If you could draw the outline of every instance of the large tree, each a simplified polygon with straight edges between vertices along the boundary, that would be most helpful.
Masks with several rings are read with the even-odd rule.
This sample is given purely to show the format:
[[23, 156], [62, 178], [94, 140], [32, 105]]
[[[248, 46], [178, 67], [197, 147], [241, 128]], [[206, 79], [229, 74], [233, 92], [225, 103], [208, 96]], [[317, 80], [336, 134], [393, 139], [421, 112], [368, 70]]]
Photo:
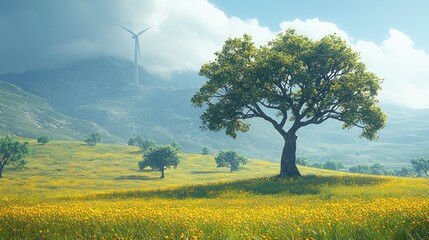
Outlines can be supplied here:
[[2, 178], [2, 173], [4, 169], [4, 167], [9, 165], [13, 165], [16, 167], [21, 167], [26, 164], [26, 161], [22, 159], [30, 153], [29, 146], [28, 142], [26, 142], [22, 143], [16, 140], [12, 137], [8, 135], [0, 139], [0, 178]]
[[253, 118], [265, 119], [283, 138], [285, 143], [282, 151], [280, 175], [290, 177], [301, 176], [295, 164], [297, 135], [298, 129], [313, 124], [319, 124], [329, 119], [333, 119], [343, 122], [343, 128], [357, 127], [362, 129], [361, 137], [372, 140], [377, 138], [376, 132], [385, 126], [386, 117], [378, 106], [377, 94], [380, 89], [381, 79], [366, 70], [365, 65], [360, 61], [358, 53], [354, 52], [346, 42], [336, 35], [328, 35], [319, 40], [314, 41], [296, 33], [290, 29], [279, 35], [265, 46], [257, 48], [248, 34], [241, 38], [227, 39], [221, 51], [215, 53], [216, 59], [202, 66], [199, 74], [209, 79], [192, 98], [192, 102], [195, 107], [207, 107], [201, 117], [203, 130], [219, 131], [225, 129], [225, 133], [235, 138], [238, 131], [244, 132], [249, 130], [250, 125], [243, 120]]

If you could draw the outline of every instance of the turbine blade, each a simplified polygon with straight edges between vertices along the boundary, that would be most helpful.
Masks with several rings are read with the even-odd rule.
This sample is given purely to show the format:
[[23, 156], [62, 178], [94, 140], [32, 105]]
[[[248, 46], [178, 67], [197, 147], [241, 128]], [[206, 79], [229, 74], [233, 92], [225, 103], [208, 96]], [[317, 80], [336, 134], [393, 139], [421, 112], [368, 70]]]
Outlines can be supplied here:
[[136, 34], [130, 30], [121, 25], [118, 25], [121, 27], [125, 30], [132, 34], [134, 36], [136, 36]]
[[150, 26], [147, 28], [139, 32], [137, 35], [138, 37], [140, 35], [152, 27], [154, 27], [152, 26], [154, 25]]

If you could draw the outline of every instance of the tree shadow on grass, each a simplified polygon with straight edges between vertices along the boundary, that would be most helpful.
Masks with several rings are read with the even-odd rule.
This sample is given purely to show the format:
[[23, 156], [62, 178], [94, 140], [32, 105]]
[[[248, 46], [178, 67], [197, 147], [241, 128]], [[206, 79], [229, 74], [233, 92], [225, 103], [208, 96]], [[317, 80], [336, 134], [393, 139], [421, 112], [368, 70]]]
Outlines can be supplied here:
[[150, 177], [146, 176], [132, 175], [128, 175], [130, 176], [121, 176], [114, 179], [117, 180], [149, 180], [160, 179], [158, 178]]
[[194, 174], [215, 174], [220, 172], [217, 171], [192, 171], [189, 173]]
[[144, 153], [140, 150], [135, 150], [137, 151], [129, 151], [128, 154], [140, 154]]
[[321, 176], [310, 175], [297, 178], [288, 178], [272, 177], [251, 179], [228, 182], [215, 183], [196, 185], [189, 185], [172, 189], [161, 190], [139, 191], [121, 192], [99, 195], [96, 197], [103, 198], [126, 198], [131, 197], [136, 198], [150, 198], [154, 197], [158, 198], [175, 199], [198, 198], [214, 198], [226, 193], [236, 192], [239, 193], [249, 193], [257, 195], [273, 195], [277, 194], [296, 195], [316, 195], [321, 193], [323, 187], [330, 186], [364, 186], [377, 185], [384, 181], [382, 178], [363, 176]]

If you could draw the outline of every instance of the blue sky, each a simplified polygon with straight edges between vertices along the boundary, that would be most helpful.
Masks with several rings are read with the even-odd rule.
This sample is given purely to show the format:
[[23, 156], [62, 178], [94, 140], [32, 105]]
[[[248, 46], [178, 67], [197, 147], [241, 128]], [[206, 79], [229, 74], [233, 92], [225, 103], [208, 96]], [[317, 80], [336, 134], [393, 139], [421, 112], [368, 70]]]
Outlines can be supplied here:
[[286, 20], [292, 20], [297, 18], [302, 20], [316, 18], [322, 21], [335, 23], [338, 27], [346, 31], [352, 38], [358, 39], [370, 40], [380, 44], [386, 38], [388, 30], [392, 28], [400, 31], [411, 37], [415, 43], [416, 47], [424, 49], [429, 53], [429, 28], [427, 25], [429, 22], [429, 1], [425, 0], [362, 0], [358, 1], [336, 0], [272, 0], [268, 1], [258, 0], [209, 0], [214, 4], [225, 12], [228, 16], [235, 16], [245, 19], [249, 19], [253, 18], [257, 19], [262, 26], [267, 26], [273, 30], [280, 30], [279, 23]]
[[419, 0], [365, 0], [357, 1], [335, 0], [207, 0], [77, 0], [69, 1], [47, 0], [2, 0], [0, 4], [0, 75], [10, 72], [20, 72], [35, 69], [55, 68], [74, 61], [106, 55], [134, 59], [134, 43], [129, 33], [120, 28], [119, 24], [137, 32], [149, 26], [155, 25], [140, 37], [141, 60], [140, 65], [147, 70], [167, 77], [176, 71], [198, 71], [201, 65], [214, 59], [214, 52], [220, 50], [226, 39], [230, 37], [240, 37], [245, 33], [250, 34], [257, 45], [263, 45], [274, 38], [279, 32], [292, 27], [299, 33], [316, 40], [327, 34], [335, 33], [344, 38], [355, 51], [359, 52], [368, 69], [384, 79], [383, 88], [379, 95], [381, 102], [416, 108], [429, 108], [429, 28], [427, 24], [429, 20], [429, 1]]

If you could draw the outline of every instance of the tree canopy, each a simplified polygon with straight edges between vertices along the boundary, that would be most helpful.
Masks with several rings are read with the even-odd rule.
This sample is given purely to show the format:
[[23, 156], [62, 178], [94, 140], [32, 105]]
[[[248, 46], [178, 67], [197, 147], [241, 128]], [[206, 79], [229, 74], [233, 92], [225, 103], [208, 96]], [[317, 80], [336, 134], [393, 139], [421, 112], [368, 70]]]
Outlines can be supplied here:
[[237, 171], [238, 171], [240, 164], [247, 164], [247, 159], [243, 156], [239, 155], [236, 151], [232, 150], [227, 150], [223, 151], [221, 150], [215, 158], [216, 163], [218, 168], [221, 167], [226, 167], [230, 168], [230, 172]]
[[101, 142], [101, 135], [98, 133], [93, 133], [89, 135], [87, 139], [85, 139], [85, 143], [86, 143], [90, 146], [94, 146], [98, 143]]
[[22, 159], [30, 153], [29, 146], [28, 142], [21, 143], [11, 136], [8, 135], [0, 139], [0, 178], [2, 178], [2, 173], [5, 166], [12, 165], [16, 167], [21, 167], [26, 164], [26, 161]]
[[163, 145], [158, 145], [147, 150], [144, 155], [144, 160], [138, 163], [140, 168], [145, 167], [150, 167], [154, 170], [161, 171], [161, 178], [165, 177], [164, 171], [169, 168], [173, 167], [176, 168], [180, 162], [180, 159], [178, 155], [178, 150], [176, 147], [169, 145], [161, 146]]
[[420, 158], [413, 159], [411, 160], [412, 166], [417, 173], [418, 174], [420, 174], [420, 172], [424, 172], [426, 176], [428, 176], [429, 178], [429, 159], [425, 159], [424, 157], [420, 157]]
[[251, 125], [244, 120], [252, 118], [260, 118], [266, 120], [283, 138], [285, 142], [282, 153], [280, 175], [292, 177], [300, 175], [295, 163], [297, 132], [300, 128], [313, 124], [319, 124], [329, 119], [333, 119], [343, 122], [343, 128], [357, 127], [363, 129], [360, 136], [372, 140], [377, 138], [376, 133], [385, 126], [386, 117], [378, 106], [377, 94], [382, 80], [372, 73], [367, 71], [365, 65], [360, 61], [358, 53], [354, 52], [346, 42], [336, 35], [329, 35], [315, 41], [301, 35], [296, 34], [294, 30], [289, 29], [280, 34], [266, 46], [256, 47], [249, 35], [245, 35], [241, 38], [228, 39], [221, 50], [215, 53], [216, 59], [203, 65], [200, 70], [200, 75], [207, 77], [207, 81], [192, 98], [192, 102], [195, 107], [206, 107], [201, 117], [203, 130], [219, 131], [224, 130], [226, 134], [235, 138], [238, 132], [247, 132]]
[[42, 136], [38, 138], [37, 137], [37, 142], [43, 145], [47, 144], [49, 141], [48, 137], [46, 136]]
[[156, 142], [154, 140], [150, 139], [144, 139], [140, 136], [137, 136], [137, 137], [129, 139], [128, 144], [130, 146], [137, 146], [144, 152], [153, 147], [156, 146]]

